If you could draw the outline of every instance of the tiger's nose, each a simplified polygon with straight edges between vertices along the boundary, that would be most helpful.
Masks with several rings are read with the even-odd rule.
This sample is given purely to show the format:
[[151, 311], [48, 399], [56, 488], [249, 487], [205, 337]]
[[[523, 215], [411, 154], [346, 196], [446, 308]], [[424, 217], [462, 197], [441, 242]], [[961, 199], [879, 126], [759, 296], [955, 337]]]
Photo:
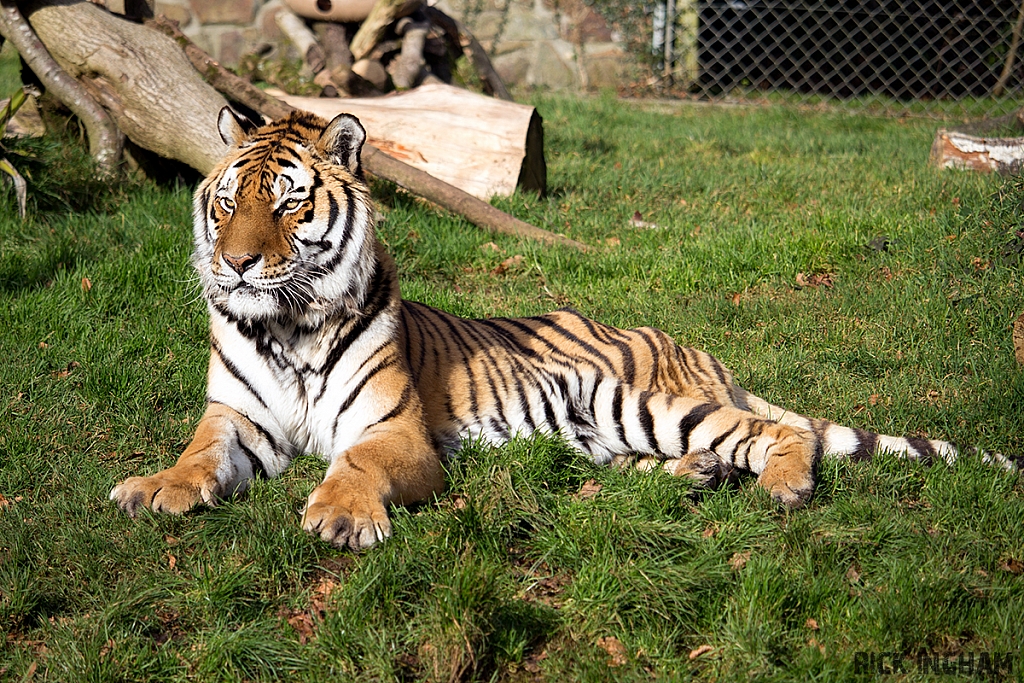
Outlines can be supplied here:
[[238, 256], [227, 254], [222, 255], [223, 260], [236, 272], [240, 275], [244, 274], [250, 268], [257, 263], [260, 257], [258, 255], [248, 253]]

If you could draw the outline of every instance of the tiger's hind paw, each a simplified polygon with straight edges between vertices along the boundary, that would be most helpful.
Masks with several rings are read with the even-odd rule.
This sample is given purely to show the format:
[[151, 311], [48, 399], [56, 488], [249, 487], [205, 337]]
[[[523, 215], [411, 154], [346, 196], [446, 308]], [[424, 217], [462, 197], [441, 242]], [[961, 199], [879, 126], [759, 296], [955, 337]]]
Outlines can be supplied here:
[[789, 509], [794, 509], [800, 507], [807, 502], [813, 492], [814, 486], [814, 478], [810, 467], [792, 466], [787, 467], [785, 463], [769, 463], [769, 466], [764, 469], [758, 478], [758, 484], [768, 490], [774, 501]]
[[693, 480], [697, 487], [710, 489], [715, 488], [726, 481], [731, 469], [718, 454], [708, 449], [698, 449], [685, 454], [682, 458], [666, 460], [662, 465], [663, 469], [676, 476], [686, 476]]

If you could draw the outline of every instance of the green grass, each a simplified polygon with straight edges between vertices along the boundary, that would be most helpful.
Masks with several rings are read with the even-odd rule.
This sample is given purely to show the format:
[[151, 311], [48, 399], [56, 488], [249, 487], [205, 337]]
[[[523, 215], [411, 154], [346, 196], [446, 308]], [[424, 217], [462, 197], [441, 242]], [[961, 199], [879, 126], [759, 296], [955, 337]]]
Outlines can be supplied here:
[[[169, 466], [188, 441], [202, 409], [207, 355], [205, 315], [189, 265], [189, 190], [133, 181], [111, 191], [90, 187], [60, 140], [40, 144], [28, 221], [19, 223], [9, 191], [0, 196], [0, 324], [0, 495], [0, 632], [0, 679], [41, 681], [714, 680], [851, 680], [856, 652], [1015, 653], [1013, 677], [1022, 678], [1024, 515], [1020, 478], [972, 462], [928, 468], [880, 459], [868, 464], [828, 463], [810, 505], [793, 513], [781, 512], [751, 480], [693, 499], [683, 480], [596, 468], [554, 439], [520, 440], [500, 449], [468, 448], [451, 467], [448, 492], [435, 502], [393, 512], [395, 538], [360, 556], [336, 550], [300, 532], [297, 510], [326, 467], [318, 458], [302, 457], [280, 479], [257, 482], [247, 496], [179, 517], [125, 517], [105, 499], [117, 479]], [[887, 433], [923, 433], [1012, 453], [1021, 453], [1024, 375], [1014, 361], [1009, 326], [1024, 306], [1017, 252], [1023, 190], [1017, 180], [934, 170], [926, 162], [935, 123], [762, 108], [681, 107], [547, 97], [536, 102], [545, 120], [550, 195], [497, 201], [515, 215], [598, 247], [591, 256], [490, 235], [380, 184], [374, 189], [387, 215], [380, 232], [399, 262], [405, 296], [471, 316], [533, 314], [566, 304], [620, 327], [652, 324], [723, 359], [746, 388], [792, 409]], [[797, 274], [830, 276], [835, 286], [796, 287]], [[658, 229], [630, 227], [635, 210]], [[497, 265], [517, 254], [524, 259], [496, 275]], [[884, 252], [865, 246], [881, 235], [890, 243]], [[601, 486], [595, 495], [579, 495], [589, 479]], [[713, 649], [691, 661], [688, 654], [705, 644]], [[905, 680], [927, 679], [913, 666]]]

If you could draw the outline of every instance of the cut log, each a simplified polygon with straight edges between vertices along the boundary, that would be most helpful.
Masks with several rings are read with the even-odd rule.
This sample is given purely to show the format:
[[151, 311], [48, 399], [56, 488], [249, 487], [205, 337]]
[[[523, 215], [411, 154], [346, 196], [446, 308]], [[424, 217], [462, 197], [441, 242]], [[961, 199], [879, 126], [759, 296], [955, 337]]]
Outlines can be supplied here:
[[495, 99], [443, 84], [424, 85], [404, 93], [378, 98], [337, 100], [291, 96], [278, 91], [269, 92], [292, 106], [312, 112], [329, 119], [342, 112], [354, 114], [366, 128], [370, 144], [393, 157], [457, 187], [474, 196], [486, 200], [494, 196], [509, 196], [517, 187], [540, 192], [545, 191], [546, 179], [541, 118], [533, 107]]
[[395, 32], [403, 38], [399, 55], [390, 62], [388, 69], [397, 90], [407, 90], [419, 84], [424, 75], [425, 60], [423, 53], [426, 39], [430, 26], [428, 22], [415, 22], [407, 17], [398, 21], [395, 26]]
[[1024, 137], [980, 137], [953, 130], [940, 129], [937, 133], [931, 151], [931, 162], [939, 168], [951, 168], [991, 172], [995, 171], [1002, 174], [1018, 173], [1024, 165]]

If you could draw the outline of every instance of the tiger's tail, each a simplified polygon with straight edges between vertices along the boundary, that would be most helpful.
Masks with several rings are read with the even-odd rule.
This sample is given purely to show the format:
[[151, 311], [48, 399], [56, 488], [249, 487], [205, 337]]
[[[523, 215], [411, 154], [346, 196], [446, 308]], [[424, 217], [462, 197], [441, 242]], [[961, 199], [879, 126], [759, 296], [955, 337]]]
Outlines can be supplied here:
[[847, 427], [824, 419], [811, 418], [777, 406], [739, 387], [734, 387], [734, 395], [737, 406], [765, 418], [811, 431], [819, 438], [824, 456], [838, 459], [867, 460], [878, 454], [887, 453], [896, 457], [930, 463], [939, 458], [951, 465], [968, 453], [977, 453], [983, 462], [1014, 472], [1021, 468], [1020, 458], [982, 450], [974, 447], [959, 447], [947, 441], [910, 436], [900, 437], [874, 433], [863, 429]]

